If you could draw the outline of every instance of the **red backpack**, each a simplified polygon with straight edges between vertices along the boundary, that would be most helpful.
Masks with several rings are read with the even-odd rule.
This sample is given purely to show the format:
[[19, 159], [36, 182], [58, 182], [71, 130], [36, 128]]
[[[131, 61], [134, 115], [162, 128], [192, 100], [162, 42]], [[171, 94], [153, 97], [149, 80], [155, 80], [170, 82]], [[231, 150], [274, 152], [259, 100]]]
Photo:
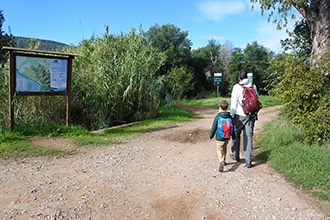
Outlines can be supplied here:
[[242, 85], [243, 84], [238, 84], [241, 85], [243, 88], [243, 107], [242, 105], [243, 110], [246, 115], [257, 113], [262, 108], [262, 104], [261, 103], [258, 99], [257, 93], [252, 85], [247, 87]]

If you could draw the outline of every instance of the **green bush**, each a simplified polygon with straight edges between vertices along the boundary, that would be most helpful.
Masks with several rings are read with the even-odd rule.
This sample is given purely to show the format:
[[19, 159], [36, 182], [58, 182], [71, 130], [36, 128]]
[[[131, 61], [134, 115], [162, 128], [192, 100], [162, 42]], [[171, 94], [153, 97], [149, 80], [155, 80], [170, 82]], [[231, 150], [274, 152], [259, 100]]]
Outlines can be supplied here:
[[311, 143], [312, 142], [319, 142], [317, 143], [323, 142], [330, 143], [330, 105], [329, 101], [330, 97], [329, 95], [326, 95], [320, 100], [318, 104], [318, 108], [314, 111], [307, 114], [305, 120], [303, 120], [301, 124], [302, 130], [304, 134], [304, 138], [307, 142]]
[[131, 122], [150, 118], [155, 116], [160, 102], [158, 93], [160, 88], [155, 74], [165, 60], [165, 56], [152, 47], [147, 46], [145, 39], [142, 32], [137, 35], [133, 29], [128, 35], [122, 34], [118, 36], [109, 35], [106, 28], [105, 35], [101, 38], [93, 38], [89, 40], [85, 40], [72, 52], [78, 55], [73, 64], [73, 82], [72, 119], [73, 123], [82, 125], [91, 130], [103, 128], [118, 124]]
[[329, 134], [329, 115], [328, 111], [329, 107], [328, 101], [330, 96], [326, 94], [324, 71], [321, 64], [317, 67], [311, 69], [309, 64], [300, 60], [297, 56], [292, 54], [286, 55], [285, 64], [285, 68], [283, 73], [278, 73], [274, 80], [275, 86], [270, 94], [276, 95], [282, 99], [286, 104], [282, 113], [284, 118], [295, 125], [303, 131], [305, 142], [311, 142], [315, 141], [320, 142], [327, 141]]
[[172, 98], [176, 99], [180, 99], [185, 98], [185, 94], [186, 94], [191, 90], [192, 90], [194, 86], [193, 79], [193, 72], [188, 69], [189, 68], [183, 67], [174, 67], [176, 68], [172, 68], [168, 75], [165, 77], [165, 81], [168, 92], [171, 94]]

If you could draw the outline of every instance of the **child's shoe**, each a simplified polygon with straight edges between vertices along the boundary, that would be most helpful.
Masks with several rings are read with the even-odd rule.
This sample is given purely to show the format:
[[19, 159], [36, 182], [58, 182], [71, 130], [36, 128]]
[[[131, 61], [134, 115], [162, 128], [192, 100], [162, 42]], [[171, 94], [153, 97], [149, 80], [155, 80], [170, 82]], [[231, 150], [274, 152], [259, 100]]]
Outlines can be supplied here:
[[226, 162], [222, 161], [219, 166], [219, 172], [223, 172], [225, 164], [225, 163]]

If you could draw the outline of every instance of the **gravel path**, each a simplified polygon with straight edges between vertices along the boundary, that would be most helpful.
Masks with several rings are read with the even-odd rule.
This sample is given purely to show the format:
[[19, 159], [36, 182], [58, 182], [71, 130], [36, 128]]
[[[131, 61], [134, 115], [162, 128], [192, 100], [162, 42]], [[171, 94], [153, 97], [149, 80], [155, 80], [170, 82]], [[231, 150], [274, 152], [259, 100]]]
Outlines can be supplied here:
[[[87, 148], [80, 149], [76, 155], [60, 158], [49, 159], [45, 158], [31, 158], [18, 161], [0, 161], [0, 219], [167, 219], [271, 219], [317, 219], [330, 219], [329, 210], [329, 202], [320, 202], [310, 197], [294, 187], [262, 161], [255, 161], [252, 169], [245, 168], [243, 163], [235, 163], [231, 159], [227, 159], [228, 164], [222, 174], [217, 171], [218, 163], [215, 146], [215, 141], [207, 139], [216, 110], [204, 109], [194, 109], [199, 118], [193, 121], [175, 124], [166, 128], [145, 133], [135, 138], [128, 139], [120, 144], [101, 147], [95, 149]], [[260, 134], [262, 125], [277, 116], [277, 107], [262, 109], [255, 128], [256, 139]]]

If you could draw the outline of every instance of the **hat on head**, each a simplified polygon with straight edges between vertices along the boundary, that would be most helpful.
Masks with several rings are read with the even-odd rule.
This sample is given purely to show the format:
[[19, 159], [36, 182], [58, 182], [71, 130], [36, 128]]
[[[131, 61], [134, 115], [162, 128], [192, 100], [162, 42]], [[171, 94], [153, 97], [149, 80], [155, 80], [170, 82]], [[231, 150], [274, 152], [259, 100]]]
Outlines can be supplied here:
[[242, 79], [248, 78], [247, 77], [247, 73], [243, 70], [239, 72], [239, 78]]

